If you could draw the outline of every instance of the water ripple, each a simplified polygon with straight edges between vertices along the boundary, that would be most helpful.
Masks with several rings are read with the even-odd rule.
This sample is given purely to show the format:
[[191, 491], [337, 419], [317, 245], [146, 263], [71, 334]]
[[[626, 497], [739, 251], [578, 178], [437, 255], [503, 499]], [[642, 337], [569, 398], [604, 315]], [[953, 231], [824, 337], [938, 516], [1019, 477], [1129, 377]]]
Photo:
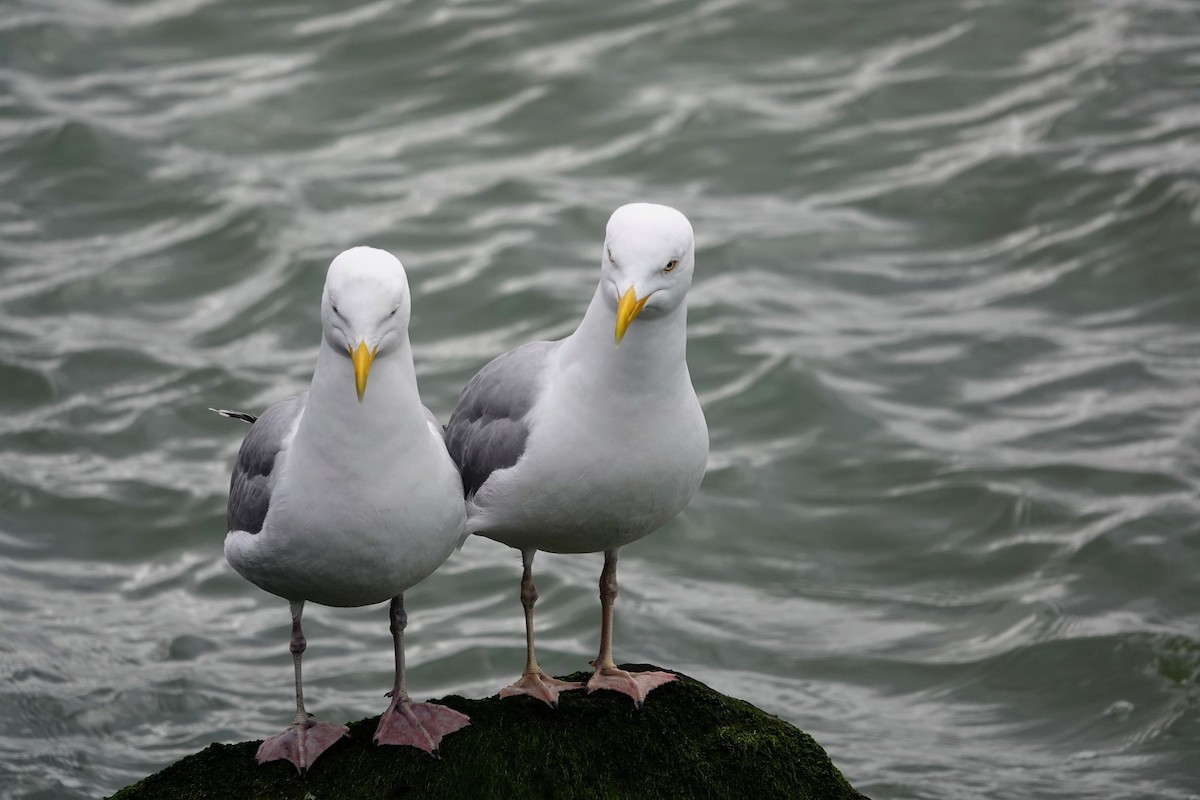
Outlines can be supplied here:
[[[318, 340], [316, 299], [329, 258], [353, 243], [389, 247], [406, 263], [415, 292], [413, 334], [423, 398], [444, 419], [467, 377], [497, 353], [528, 340], [569, 334], [591, 295], [607, 213], [634, 198], [670, 202], [691, 216], [699, 241], [688, 359], [710, 423], [713, 452], [704, 489], [681, 517], [623, 554], [617, 657], [670, 664], [812, 731], [855, 784], [872, 797], [1192, 798], [1199, 782], [1196, 575], [1200, 570], [1200, 338], [1199, 111], [1195, 9], [1174, 0], [1000, 4], [937, 0], [900, 12], [881, 3], [746, 8], [727, 0], [588, 7], [544, 1], [505, 6], [370, 1], [242, 4], [210, 0], [20, 2], [0, 20], [0, 603], [7, 625], [0, 646], [2, 797], [86, 797], [114, 789], [210, 742], [268, 735], [288, 720], [287, 605], [241, 581], [220, 556], [228, 467], [244, 429], [205, 411], [209, 405], [255, 409], [306, 386]], [[419, 695], [493, 693], [520, 668], [519, 558], [503, 546], [475, 539], [410, 595], [410, 683]], [[379, 712], [392, 667], [384, 608], [308, 611], [307, 689], [322, 716], [349, 719]], [[540, 660], [555, 673], [581, 668], [596, 648], [598, 556], [538, 556]]]

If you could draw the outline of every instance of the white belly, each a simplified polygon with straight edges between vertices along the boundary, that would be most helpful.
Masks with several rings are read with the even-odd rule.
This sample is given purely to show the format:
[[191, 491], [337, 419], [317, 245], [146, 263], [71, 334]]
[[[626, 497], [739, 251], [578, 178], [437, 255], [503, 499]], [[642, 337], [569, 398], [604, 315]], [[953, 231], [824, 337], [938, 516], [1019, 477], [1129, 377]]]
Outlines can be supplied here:
[[[224, 550], [229, 561], [240, 574], [263, 589], [290, 600], [308, 600], [330, 606], [358, 606], [389, 600], [437, 570], [464, 537], [465, 511], [456, 470], [444, 450], [383, 465], [358, 462], [359, 474], [345, 473], [345, 464], [328, 470], [310, 466], [321, 463], [309, 457], [307, 469], [294, 468], [307, 455], [298, 449], [286, 454], [263, 529], [257, 535], [235, 530], [228, 534]], [[405, 462], [423, 465], [421, 469], [407, 468]]]
[[644, 398], [607, 398], [603, 408], [551, 386], [532, 413], [534, 424], [525, 452], [514, 467], [494, 473], [476, 495], [469, 529], [517, 548], [563, 553], [597, 552], [624, 546], [658, 529], [685, 507], [701, 483], [707, 461], [708, 435], [702, 411], [689, 383], [678, 397], [656, 398], [656, 403], [648, 407]]

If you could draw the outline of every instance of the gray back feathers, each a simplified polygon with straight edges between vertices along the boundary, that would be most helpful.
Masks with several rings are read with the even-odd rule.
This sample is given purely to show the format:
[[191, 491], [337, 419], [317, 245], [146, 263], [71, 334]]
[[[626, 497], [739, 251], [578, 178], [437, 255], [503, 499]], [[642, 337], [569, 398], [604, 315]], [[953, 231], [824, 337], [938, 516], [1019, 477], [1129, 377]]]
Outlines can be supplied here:
[[227, 515], [228, 531], [240, 530], [255, 534], [261, 531], [269, 508], [271, 489], [271, 478], [278, 454], [284, 446], [306, 404], [307, 396], [307, 392], [274, 403], [253, 422], [242, 443], [232, 472]]
[[561, 342], [534, 342], [519, 347], [496, 358], [479, 371], [467, 384], [445, 430], [449, 453], [461, 470], [466, 499], [470, 499], [494, 471], [514, 466], [524, 452], [529, 433], [527, 416], [537, 399], [548, 358]]

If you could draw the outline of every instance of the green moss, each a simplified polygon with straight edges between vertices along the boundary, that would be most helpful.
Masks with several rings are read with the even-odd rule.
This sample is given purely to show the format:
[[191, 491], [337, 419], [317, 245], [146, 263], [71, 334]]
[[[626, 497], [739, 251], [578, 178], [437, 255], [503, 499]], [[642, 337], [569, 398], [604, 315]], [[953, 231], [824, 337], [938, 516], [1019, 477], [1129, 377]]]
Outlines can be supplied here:
[[[377, 747], [370, 743], [378, 718], [350, 723], [351, 737], [332, 746], [304, 779], [286, 762], [257, 765], [254, 758], [259, 742], [213, 745], [115, 794], [112, 800], [200, 800], [232, 798], [285, 800], [482, 798], [541, 798], [602, 800], [680, 798], [793, 798], [797, 800], [861, 800], [821, 748], [809, 735], [743, 701], [723, 695], [684, 675], [680, 680], [653, 691], [644, 709], [638, 712], [628, 698], [605, 691], [588, 696], [581, 692], [564, 693], [557, 711], [529, 698], [469, 700], [455, 695], [437, 701], [471, 716], [471, 726], [443, 740], [440, 761], [409, 747]], [[647, 665], [624, 665], [628, 670], [660, 669]], [[567, 679], [586, 680], [588, 674], [579, 673]]]

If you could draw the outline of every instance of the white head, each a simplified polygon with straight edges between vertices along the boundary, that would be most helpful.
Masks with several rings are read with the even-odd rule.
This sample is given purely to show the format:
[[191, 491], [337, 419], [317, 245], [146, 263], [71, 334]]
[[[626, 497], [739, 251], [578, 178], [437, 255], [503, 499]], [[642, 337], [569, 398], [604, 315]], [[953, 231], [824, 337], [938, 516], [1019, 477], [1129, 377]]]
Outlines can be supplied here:
[[345, 354], [353, 363], [357, 393], [362, 401], [371, 365], [376, 357], [382, 358], [406, 340], [411, 311], [411, 302], [407, 276], [399, 260], [386, 251], [364, 246], [345, 250], [333, 260], [328, 270], [322, 298], [321, 316], [325, 340], [335, 352]]
[[601, 280], [616, 317], [615, 340], [620, 343], [629, 324], [640, 315], [651, 319], [669, 314], [682, 304], [691, 285], [694, 268], [694, 234], [690, 223], [682, 213], [671, 207], [647, 203], [633, 203], [619, 207], [611, 216], [607, 226], [601, 269]]

